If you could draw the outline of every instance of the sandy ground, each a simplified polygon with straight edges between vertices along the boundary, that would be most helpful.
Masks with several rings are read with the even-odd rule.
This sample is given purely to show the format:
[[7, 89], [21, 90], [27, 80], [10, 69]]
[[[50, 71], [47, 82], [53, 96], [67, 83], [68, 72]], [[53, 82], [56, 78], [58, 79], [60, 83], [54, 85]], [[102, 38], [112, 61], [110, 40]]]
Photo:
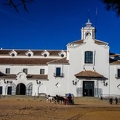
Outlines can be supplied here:
[[44, 97], [42, 97], [34, 99], [34, 97], [26, 97], [23, 96], [19, 97], [9, 97], [1, 98], [0, 101], [0, 120], [120, 120], [120, 104], [119, 102], [116, 106], [115, 101], [111, 106], [108, 101], [101, 100], [96, 98], [76, 98], [74, 99], [75, 105], [65, 105], [49, 103], [46, 103], [46, 101]]

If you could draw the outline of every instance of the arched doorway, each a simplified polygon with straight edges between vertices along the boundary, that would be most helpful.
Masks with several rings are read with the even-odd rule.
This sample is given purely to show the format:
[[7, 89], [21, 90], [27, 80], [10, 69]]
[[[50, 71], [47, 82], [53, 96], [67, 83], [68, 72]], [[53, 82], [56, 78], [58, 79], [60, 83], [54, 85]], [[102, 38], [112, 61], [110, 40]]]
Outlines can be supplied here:
[[16, 91], [16, 95], [25, 95], [26, 93], [26, 86], [22, 83], [21, 83], [17, 85]]
[[7, 84], [5, 88], [5, 95], [15, 95], [16, 93], [16, 85], [13, 83], [9, 84]]
[[7, 89], [7, 95], [12, 95], [12, 86], [8, 86]]

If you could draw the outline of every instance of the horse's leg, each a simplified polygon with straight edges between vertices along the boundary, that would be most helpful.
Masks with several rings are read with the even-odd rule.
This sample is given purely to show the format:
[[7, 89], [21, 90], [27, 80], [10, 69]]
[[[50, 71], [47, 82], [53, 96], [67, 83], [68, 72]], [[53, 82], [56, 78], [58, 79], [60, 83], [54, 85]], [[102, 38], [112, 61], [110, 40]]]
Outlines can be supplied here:
[[50, 103], [52, 103], [52, 97], [50, 97]]
[[46, 102], [49, 102], [49, 97], [46, 97]]
[[62, 105], [62, 101], [61, 99], [61, 103]]
[[56, 100], [53, 96], [53, 101], [56, 105]]
[[48, 99], [50, 104], [51, 101], [50, 98]]
[[57, 100], [58, 105], [59, 104], [59, 100]]
[[64, 104], [64, 100], [62, 100], [62, 104]]
[[51, 103], [51, 97], [49, 100], [49, 103]]
[[53, 103], [53, 98], [51, 98], [51, 103]]

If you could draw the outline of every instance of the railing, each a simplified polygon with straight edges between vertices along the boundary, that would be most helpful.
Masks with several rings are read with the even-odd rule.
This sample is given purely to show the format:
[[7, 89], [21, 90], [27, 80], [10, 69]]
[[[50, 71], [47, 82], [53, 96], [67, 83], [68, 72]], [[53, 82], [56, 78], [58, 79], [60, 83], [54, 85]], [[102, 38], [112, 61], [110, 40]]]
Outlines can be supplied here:
[[64, 77], [64, 73], [59, 73], [61, 74], [54, 73], [54, 75], [53, 73], [54, 77]]
[[116, 74], [115, 73], [115, 78], [120, 79], [120, 75]]

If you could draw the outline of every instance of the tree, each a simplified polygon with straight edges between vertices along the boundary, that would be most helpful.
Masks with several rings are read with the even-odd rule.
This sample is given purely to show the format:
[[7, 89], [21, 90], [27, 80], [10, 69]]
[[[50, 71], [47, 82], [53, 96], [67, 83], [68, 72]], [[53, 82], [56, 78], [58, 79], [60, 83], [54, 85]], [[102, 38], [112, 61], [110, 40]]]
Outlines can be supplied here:
[[14, 8], [17, 12], [19, 12], [18, 9], [19, 6], [23, 5], [24, 9], [24, 10], [28, 12], [26, 5], [28, 3], [30, 3], [34, 1], [32, 0], [19, 0], [19, 3], [15, 3], [16, 0], [7, 0], [7, 2], [3, 4], [5, 5], [9, 5], [9, 6]]
[[117, 16], [120, 16], [120, 0], [101, 0], [102, 2], [106, 4], [106, 9], [109, 10], [111, 9], [116, 12]]

